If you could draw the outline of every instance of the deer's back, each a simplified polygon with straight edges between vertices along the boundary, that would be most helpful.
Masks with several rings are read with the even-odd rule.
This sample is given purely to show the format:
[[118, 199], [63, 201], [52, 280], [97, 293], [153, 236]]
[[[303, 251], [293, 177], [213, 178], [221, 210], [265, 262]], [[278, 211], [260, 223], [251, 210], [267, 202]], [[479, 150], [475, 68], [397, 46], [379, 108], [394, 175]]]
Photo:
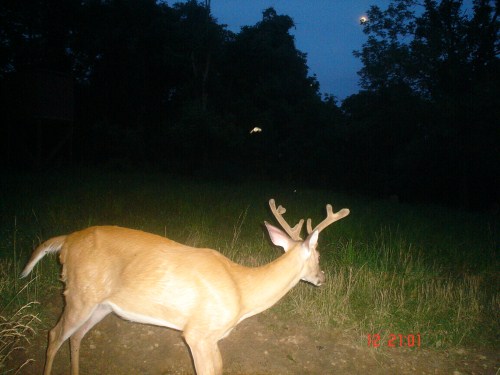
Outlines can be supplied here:
[[[192, 315], [201, 316], [205, 310], [208, 316], [214, 316], [214, 311], [219, 311], [219, 316], [227, 314], [229, 320], [238, 314], [239, 287], [233, 275], [236, 269], [242, 268], [214, 250], [189, 247], [163, 237], [135, 230], [118, 227], [103, 226], [89, 228], [69, 235], [61, 252], [61, 262], [63, 266], [63, 278], [66, 283], [65, 298], [78, 298], [83, 303], [95, 304], [108, 303], [125, 311], [164, 318], [168, 316], [172, 327], [182, 329]], [[178, 311], [183, 311], [183, 316], [179, 316]]]

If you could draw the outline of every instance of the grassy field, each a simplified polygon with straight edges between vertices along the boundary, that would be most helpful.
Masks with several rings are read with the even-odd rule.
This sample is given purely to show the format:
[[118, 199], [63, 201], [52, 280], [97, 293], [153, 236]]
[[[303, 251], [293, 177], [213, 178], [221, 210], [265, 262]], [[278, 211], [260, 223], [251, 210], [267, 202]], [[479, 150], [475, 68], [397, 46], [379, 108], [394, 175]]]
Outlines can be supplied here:
[[464, 345], [493, 346], [499, 335], [500, 303], [497, 250], [499, 246], [499, 217], [428, 206], [415, 206], [322, 190], [302, 189], [298, 186], [257, 182], [221, 183], [175, 178], [157, 174], [74, 172], [2, 177], [0, 203], [0, 362], [15, 346], [21, 346], [44, 317], [43, 306], [32, 303], [60, 292], [59, 267], [55, 257], [47, 257], [36, 268], [30, 280], [19, 280], [18, 276], [34, 246], [43, 240], [90, 226], [109, 224], [135, 228], [165, 236], [187, 245], [209, 247], [220, 251], [233, 260], [248, 265], [262, 264], [280, 256], [280, 250], [271, 246], [262, 224], [264, 220], [274, 221], [267, 203], [270, 197], [287, 208], [286, 219], [293, 224], [302, 217], [313, 217], [313, 225], [324, 218], [326, 203], [332, 203], [335, 212], [344, 207], [350, 208], [351, 214], [324, 231], [320, 238], [321, 263], [327, 277], [327, 284], [317, 289], [302, 282], [274, 308], [286, 317], [308, 321], [319, 327], [336, 327], [354, 332], [360, 345], [366, 345], [368, 334], [379, 334], [383, 341], [392, 334], [421, 335], [423, 347], [438, 349]]

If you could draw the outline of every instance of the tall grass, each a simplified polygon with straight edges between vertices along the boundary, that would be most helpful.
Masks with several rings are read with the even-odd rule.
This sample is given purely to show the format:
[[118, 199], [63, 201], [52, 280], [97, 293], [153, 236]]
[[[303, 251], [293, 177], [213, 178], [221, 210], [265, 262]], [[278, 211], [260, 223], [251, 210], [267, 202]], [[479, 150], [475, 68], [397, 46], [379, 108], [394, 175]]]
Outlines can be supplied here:
[[30, 281], [20, 284], [16, 278], [19, 273], [15, 262], [11, 259], [0, 259], [0, 296], [2, 296], [0, 302], [0, 373], [18, 373], [31, 360], [29, 359], [20, 365], [16, 364], [14, 368], [6, 369], [6, 361], [17, 351], [24, 350], [29, 343], [39, 325], [39, 320], [36, 309], [34, 309], [36, 294], [33, 294], [30, 287], [37, 283]]
[[[156, 174], [83, 174], [53, 174], [49, 176], [13, 176], [3, 182], [4, 195], [0, 198], [0, 258], [24, 262], [34, 246], [44, 239], [93, 225], [111, 224], [135, 228], [159, 234], [189, 245], [215, 248], [235, 261], [251, 266], [262, 264], [280, 255], [279, 250], [271, 247], [262, 224], [264, 220], [273, 220], [266, 201], [272, 197], [288, 208], [285, 218], [293, 224], [303, 216], [312, 216], [314, 223], [323, 219], [325, 203], [333, 203], [335, 211], [343, 207], [351, 208], [351, 215], [325, 230], [320, 237], [321, 264], [327, 275], [327, 284], [317, 289], [302, 282], [274, 309], [286, 317], [308, 321], [318, 327], [334, 327], [353, 330], [363, 343], [367, 334], [379, 333], [384, 340], [391, 334], [421, 334], [422, 346], [439, 348], [469, 344], [492, 344], [499, 334], [500, 295], [498, 288], [498, 217], [464, 212], [429, 206], [414, 206], [335, 193], [323, 190], [300, 189], [296, 186], [252, 182], [228, 184], [178, 179]], [[42, 300], [62, 286], [57, 281], [57, 265], [54, 259], [44, 259], [37, 268], [36, 279], [19, 301], [24, 304], [36, 299]], [[16, 281], [8, 281], [14, 283], [16, 291], [22, 286]]]

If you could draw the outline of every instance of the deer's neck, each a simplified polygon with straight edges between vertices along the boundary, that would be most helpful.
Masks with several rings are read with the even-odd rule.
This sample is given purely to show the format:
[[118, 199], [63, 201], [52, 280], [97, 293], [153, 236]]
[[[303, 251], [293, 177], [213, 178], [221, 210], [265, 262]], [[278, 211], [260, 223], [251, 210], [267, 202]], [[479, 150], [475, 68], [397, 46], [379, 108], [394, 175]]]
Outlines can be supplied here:
[[254, 268], [245, 268], [244, 272], [239, 273], [238, 278], [240, 289], [242, 293], [242, 316], [240, 321], [246, 318], [259, 313], [269, 308], [277, 302], [292, 288], [300, 281], [304, 263], [302, 257], [298, 248], [291, 250], [272, 262], [263, 266]]

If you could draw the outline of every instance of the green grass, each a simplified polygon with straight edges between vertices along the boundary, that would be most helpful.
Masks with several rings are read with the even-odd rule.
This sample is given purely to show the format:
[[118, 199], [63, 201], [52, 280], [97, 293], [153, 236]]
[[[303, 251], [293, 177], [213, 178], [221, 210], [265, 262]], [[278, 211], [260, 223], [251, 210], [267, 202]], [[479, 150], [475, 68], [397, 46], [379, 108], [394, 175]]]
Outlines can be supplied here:
[[8, 284], [2, 290], [0, 305], [1, 316], [10, 316], [29, 302], [46, 298], [62, 288], [58, 279], [58, 266], [54, 257], [44, 259], [34, 271], [35, 280], [27, 285], [16, 278], [34, 246], [45, 239], [93, 225], [111, 224], [135, 228], [159, 234], [192, 246], [210, 247], [222, 252], [237, 262], [253, 266], [265, 263], [279, 256], [279, 251], [270, 245], [263, 224], [263, 220], [274, 221], [266, 202], [272, 197], [288, 209], [285, 216], [291, 224], [303, 217], [313, 217], [313, 225], [325, 216], [325, 203], [332, 203], [335, 212], [344, 207], [351, 208], [351, 214], [327, 229], [320, 235], [321, 264], [327, 275], [327, 283], [319, 289], [301, 282], [274, 309], [287, 318], [307, 320], [319, 328], [333, 327], [357, 332], [360, 342], [366, 345], [366, 334], [380, 333], [384, 340], [391, 334], [421, 334], [423, 348], [440, 348], [467, 345], [494, 345], [499, 333], [500, 303], [497, 250], [499, 225], [497, 217], [430, 206], [415, 206], [322, 190], [314, 190], [274, 183], [250, 182], [230, 184], [175, 178], [154, 173], [131, 174], [82, 172], [78, 173], [53, 173], [48, 175], [4, 176], [0, 201], [0, 234], [1, 284]]
[[36, 278], [28, 281], [19, 282], [17, 278], [17, 265], [15, 261], [11, 259], [0, 259], [0, 294], [1, 298], [0, 303], [0, 372], [4, 374], [11, 373], [19, 373], [24, 366], [32, 360], [28, 360], [21, 364], [16, 364], [16, 368], [6, 368], [6, 360], [16, 351], [23, 350], [30, 342], [40, 322], [35, 305], [36, 294], [33, 294], [33, 288], [36, 284]]

